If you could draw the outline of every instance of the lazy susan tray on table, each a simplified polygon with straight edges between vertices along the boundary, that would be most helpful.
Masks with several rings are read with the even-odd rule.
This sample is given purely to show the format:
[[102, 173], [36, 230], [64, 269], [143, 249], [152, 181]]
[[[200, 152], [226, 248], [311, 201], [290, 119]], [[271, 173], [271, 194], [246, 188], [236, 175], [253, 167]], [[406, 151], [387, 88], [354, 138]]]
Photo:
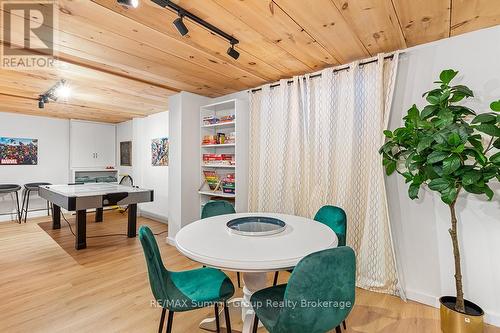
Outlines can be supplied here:
[[283, 221], [276, 218], [256, 216], [251, 216], [247, 217], [243, 217], [234, 219], [229, 221], [226, 225], [229, 231], [232, 233], [245, 236], [264, 236], [276, 234], [282, 232], [286, 229], [286, 223]]

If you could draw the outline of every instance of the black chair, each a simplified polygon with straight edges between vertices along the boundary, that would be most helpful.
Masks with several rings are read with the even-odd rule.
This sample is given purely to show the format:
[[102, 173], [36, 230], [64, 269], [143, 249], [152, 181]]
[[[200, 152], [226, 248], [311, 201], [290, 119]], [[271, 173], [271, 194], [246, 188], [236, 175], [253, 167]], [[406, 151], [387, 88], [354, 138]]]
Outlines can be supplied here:
[[[29, 211], [29, 204], [30, 196], [31, 192], [36, 192], [38, 195], [39, 188], [40, 186], [51, 185], [53, 185], [51, 183], [41, 182], [38, 182], [34, 183], [28, 183], [24, 185], [22, 204], [21, 215], [21, 219], [22, 221], [22, 216], [24, 212], [24, 222], [26, 223], [27, 216]], [[50, 216], [50, 206], [48, 200], [47, 203], [47, 215]], [[31, 210], [31, 212], [35, 211], [46, 210], [44, 209], [33, 209], [35, 210]]]
[[[15, 193], [16, 200], [17, 206], [17, 219], [20, 224], [21, 222], [21, 213], [19, 203], [19, 197], [18, 192], [21, 188], [21, 186], [16, 184], [0, 184], [0, 195], [3, 194]], [[0, 214], [0, 215], [4, 215], [5, 214]], [[12, 213], [8, 213], [6, 214], [10, 214]]]

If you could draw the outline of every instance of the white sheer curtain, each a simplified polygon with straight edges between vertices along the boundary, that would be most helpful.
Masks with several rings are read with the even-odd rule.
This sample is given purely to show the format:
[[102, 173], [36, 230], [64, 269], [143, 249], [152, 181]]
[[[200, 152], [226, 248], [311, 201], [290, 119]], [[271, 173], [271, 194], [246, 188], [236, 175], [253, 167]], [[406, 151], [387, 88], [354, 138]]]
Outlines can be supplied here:
[[319, 77], [302, 76], [294, 77], [292, 84], [283, 79], [276, 88], [266, 85], [259, 91], [250, 94], [250, 148], [249, 207], [251, 211], [279, 212], [312, 217], [321, 206], [329, 204], [341, 207], [346, 211], [348, 218], [347, 243], [357, 252], [357, 286], [371, 290], [404, 296], [399, 287], [387, 207], [383, 171], [378, 149], [384, 143], [383, 134], [389, 115], [398, 60], [398, 53], [391, 59], [384, 59], [383, 55], [379, 55], [376, 62], [361, 65], [357, 62], [352, 63], [347, 70], [324, 69]]

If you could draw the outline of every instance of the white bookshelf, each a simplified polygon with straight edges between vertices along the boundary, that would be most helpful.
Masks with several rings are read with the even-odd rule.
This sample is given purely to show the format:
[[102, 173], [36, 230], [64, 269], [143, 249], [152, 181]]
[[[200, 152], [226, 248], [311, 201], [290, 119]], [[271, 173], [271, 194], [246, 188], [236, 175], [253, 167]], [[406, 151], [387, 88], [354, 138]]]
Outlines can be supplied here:
[[[237, 212], [246, 212], [248, 209], [248, 141], [248, 106], [246, 102], [238, 99], [233, 99], [202, 106], [200, 110], [200, 189], [198, 192], [200, 199], [200, 214], [203, 206], [212, 198], [224, 198], [234, 203]], [[235, 194], [224, 193], [220, 190], [215, 191], [211, 190], [205, 180], [203, 173], [204, 170], [216, 171], [220, 178], [224, 178], [226, 174], [233, 173], [235, 176]], [[205, 164], [203, 161], [203, 154], [234, 154], [235, 165], [223, 164]], [[223, 144], [201, 144], [204, 136], [209, 135], [217, 135], [217, 133], [223, 133], [227, 136], [230, 132], [234, 132], [235, 136], [235, 142]], [[227, 115], [234, 115], [234, 121], [211, 124], [204, 124], [202, 119], [206, 116], [215, 116], [219, 118]]]
[[[224, 193], [221, 191], [213, 191], [207, 190], [209, 191], [199, 191], [199, 194], [205, 196], [213, 197], [228, 198], [233, 198], [233, 199], [237, 196], [234, 194]], [[207, 201], [205, 201], [200, 204], [203, 205]]]
[[203, 125], [200, 127], [205, 128], [220, 128], [229, 127], [233, 127], [235, 126], [235, 122], [234, 121], [232, 122], [225, 122], [217, 124]]
[[209, 169], [212, 168], [229, 169], [234, 169], [235, 167], [235, 165], [229, 165], [211, 164], [203, 164], [202, 167], [205, 168]]
[[235, 144], [207, 144], [203, 145], [202, 143], [201, 147], [204, 148], [216, 148], [231, 147], [235, 147]]

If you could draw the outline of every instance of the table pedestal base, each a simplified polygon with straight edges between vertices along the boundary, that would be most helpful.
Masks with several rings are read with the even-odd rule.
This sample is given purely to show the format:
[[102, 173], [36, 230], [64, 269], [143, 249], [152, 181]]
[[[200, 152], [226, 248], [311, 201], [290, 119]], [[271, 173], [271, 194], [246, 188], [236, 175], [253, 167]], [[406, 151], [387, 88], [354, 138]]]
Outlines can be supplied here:
[[[254, 312], [251, 305], [250, 300], [252, 294], [257, 291], [266, 288], [267, 277], [267, 273], [243, 273], [243, 279], [244, 283], [243, 292], [243, 298], [234, 298], [228, 301], [228, 306], [231, 318], [235, 318], [236, 315], [241, 315], [243, 323], [242, 333], [248, 333], [252, 332], [252, 327], [254, 316]], [[199, 326], [202, 329], [212, 331], [216, 331], [216, 327], [215, 318], [207, 318], [202, 321]], [[221, 308], [219, 312], [219, 321], [221, 325], [225, 325], [225, 317]], [[263, 326], [259, 321], [259, 327]]]

